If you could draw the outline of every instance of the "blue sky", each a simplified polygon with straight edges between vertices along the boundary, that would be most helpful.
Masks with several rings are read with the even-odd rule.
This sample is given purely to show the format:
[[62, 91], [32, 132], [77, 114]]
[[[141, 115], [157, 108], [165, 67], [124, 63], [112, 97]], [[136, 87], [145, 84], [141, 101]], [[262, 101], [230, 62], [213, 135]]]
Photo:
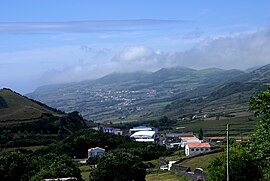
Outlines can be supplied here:
[[23, 0], [8, 0], [0, 3], [0, 87], [8, 87], [21, 93], [27, 93], [42, 85], [49, 84], [72, 82], [98, 78], [112, 72], [154, 71], [164, 67], [184, 66], [198, 69], [213, 67], [228, 69], [234, 68], [243, 69], [270, 63], [270, 1], [264, 0], [259, 1], [243, 0], [236, 1], [230, 0], [223, 1], [209, 0], [202, 1], [156, 0], [138, 0], [134, 1], [120, 0], [109, 1], [101, 0]]

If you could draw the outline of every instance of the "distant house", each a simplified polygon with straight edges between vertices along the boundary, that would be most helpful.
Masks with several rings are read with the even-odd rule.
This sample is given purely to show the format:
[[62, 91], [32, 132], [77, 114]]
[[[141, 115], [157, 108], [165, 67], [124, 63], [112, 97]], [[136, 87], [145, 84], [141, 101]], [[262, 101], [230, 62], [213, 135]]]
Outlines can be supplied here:
[[157, 138], [158, 138], [158, 136], [156, 132], [154, 131], [138, 131], [134, 133], [129, 137], [131, 138], [135, 140], [135, 141], [142, 142], [146, 142], [155, 143]]
[[96, 148], [92, 148], [88, 149], [88, 158], [91, 157], [95, 156], [102, 155], [105, 153], [105, 149], [98, 147], [94, 147]]
[[220, 137], [216, 136], [218, 137], [211, 137], [209, 138], [210, 142], [220, 142], [225, 140], [225, 137]]
[[191, 144], [187, 144], [185, 147], [185, 152], [186, 156], [193, 155], [194, 155], [207, 152], [211, 151], [211, 147], [209, 143], [189, 143]]
[[123, 135], [123, 131], [120, 129], [114, 129], [113, 133], [116, 135]]
[[113, 135], [114, 131], [114, 128], [102, 126], [101, 128], [104, 133], [112, 133]]
[[129, 133], [132, 134], [139, 131], [155, 131], [153, 132], [158, 133], [158, 128], [153, 127], [141, 126], [137, 126], [139, 127], [134, 127], [129, 130]]
[[114, 128], [102, 125], [100, 125], [100, 124], [96, 127], [91, 128], [91, 129], [104, 132], [105, 133], [109, 133], [117, 135], [123, 135], [123, 130], [122, 130], [118, 128]]
[[166, 142], [169, 143], [173, 143], [180, 142], [180, 135], [182, 134], [178, 133], [166, 133], [165, 135], [166, 139]]
[[203, 141], [201, 140], [200, 140], [195, 136], [193, 134], [185, 133], [186, 134], [182, 134], [179, 136], [180, 140], [180, 144], [181, 148], [186, 148], [184, 147], [188, 144], [195, 143], [200, 143]]

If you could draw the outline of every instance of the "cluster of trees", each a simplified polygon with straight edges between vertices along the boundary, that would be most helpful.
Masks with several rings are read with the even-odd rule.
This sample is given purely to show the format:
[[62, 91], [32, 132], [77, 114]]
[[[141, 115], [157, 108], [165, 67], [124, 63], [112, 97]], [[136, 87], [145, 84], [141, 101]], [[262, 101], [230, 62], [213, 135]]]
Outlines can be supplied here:
[[122, 150], [115, 150], [101, 157], [98, 163], [96, 168], [92, 170], [89, 177], [91, 181], [105, 181], [109, 180], [114, 181], [121, 181], [119, 180], [128, 181], [143, 181], [145, 180], [146, 172], [146, 167], [145, 165], [139, 157], [132, 154], [128, 152], [126, 152]]
[[[257, 96], [250, 99], [250, 109], [254, 111], [256, 118], [260, 120], [255, 131], [251, 136], [250, 143], [244, 146], [239, 145], [235, 145], [230, 148], [229, 165], [229, 169], [230, 179], [238, 181], [243, 180], [270, 180], [270, 86], [266, 92], [260, 92]], [[218, 158], [217, 158], [210, 163], [209, 168], [209, 180], [226, 180], [226, 156], [225, 154]]]
[[85, 129], [75, 133], [67, 138], [61, 141], [56, 144], [53, 144], [46, 148], [37, 151], [41, 153], [46, 154], [51, 152], [57, 154], [66, 154], [73, 158], [74, 157], [79, 158], [83, 158], [87, 157], [87, 149], [94, 147], [100, 147], [106, 149], [106, 152], [113, 150], [121, 150], [130, 153], [139, 157], [143, 160], [149, 160], [157, 158], [164, 155], [170, 154], [170, 151], [167, 151], [165, 147], [157, 145], [144, 143], [134, 142], [128, 137], [116, 135], [105, 133], [99, 131], [89, 130]]
[[46, 148], [40, 149], [34, 152], [8, 152], [0, 154], [0, 180], [40, 180], [46, 178], [73, 177], [81, 178], [79, 169], [76, 164], [73, 163], [71, 159], [75, 156], [78, 158], [86, 158], [88, 148], [97, 146], [106, 148], [107, 153], [101, 157], [93, 157], [88, 160], [88, 164], [98, 164], [97, 168], [93, 169], [90, 175], [90, 180], [135, 180], [139, 181], [145, 179], [146, 171], [146, 165], [141, 161], [146, 161], [158, 158], [169, 154], [172, 152], [167, 151], [165, 147], [157, 145], [145, 143], [134, 142], [130, 138], [101, 132], [92, 130], [82, 130], [55, 144], [51, 145]]
[[81, 177], [80, 171], [78, 167], [71, 159], [71, 158], [66, 155], [58, 155], [50, 153], [45, 155], [31, 154], [27, 154], [19, 152], [6, 152], [0, 154], [0, 180], [5, 181], [14, 181], [18, 180], [25, 181], [33, 181], [51, 178], [56, 178], [75, 177], [79, 180], [82, 180]]
[[86, 128], [86, 124], [83, 118], [79, 114], [78, 112], [73, 112], [61, 117], [50, 115], [52, 114], [45, 113], [37, 120], [30, 122], [22, 123], [7, 125], [0, 125], [0, 147], [22, 147], [31, 146], [46, 145], [63, 139], [75, 132], [83, 128]]

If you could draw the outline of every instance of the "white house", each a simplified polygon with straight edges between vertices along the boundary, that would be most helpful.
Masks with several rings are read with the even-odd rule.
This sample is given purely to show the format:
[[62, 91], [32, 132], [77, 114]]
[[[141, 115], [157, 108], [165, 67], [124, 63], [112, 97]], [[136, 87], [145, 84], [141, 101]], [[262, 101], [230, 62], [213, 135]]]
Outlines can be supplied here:
[[92, 148], [88, 149], [88, 158], [91, 157], [95, 156], [102, 155], [105, 153], [105, 149], [98, 147], [94, 147], [96, 148]]
[[114, 129], [114, 134], [117, 135], [123, 135], [123, 131], [120, 129]]
[[209, 152], [211, 149], [211, 147], [209, 143], [205, 142], [206, 143], [194, 143], [186, 144], [185, 148], [185, 152], [186, 156], [199, 154], [202, 153]]
[[139, 142], [150, 142], [155, 143], [155, 140], [158, 136], [156, 132], [154, 131], [138, 131], [134, 133], [129, 137], [132, 138]]

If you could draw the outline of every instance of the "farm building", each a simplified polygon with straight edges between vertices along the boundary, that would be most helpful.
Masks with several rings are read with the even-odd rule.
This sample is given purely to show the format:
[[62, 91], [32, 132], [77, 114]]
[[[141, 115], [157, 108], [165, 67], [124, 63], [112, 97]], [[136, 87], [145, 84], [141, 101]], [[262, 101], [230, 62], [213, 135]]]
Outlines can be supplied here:
[[186, 145], [185, 148], [185, 152], [186, 156], [193, 155], [194, 155], [207, 152], [211, 151], [211, 147], [209, 143], [205, 142], [206, 143], [191, 143]]

